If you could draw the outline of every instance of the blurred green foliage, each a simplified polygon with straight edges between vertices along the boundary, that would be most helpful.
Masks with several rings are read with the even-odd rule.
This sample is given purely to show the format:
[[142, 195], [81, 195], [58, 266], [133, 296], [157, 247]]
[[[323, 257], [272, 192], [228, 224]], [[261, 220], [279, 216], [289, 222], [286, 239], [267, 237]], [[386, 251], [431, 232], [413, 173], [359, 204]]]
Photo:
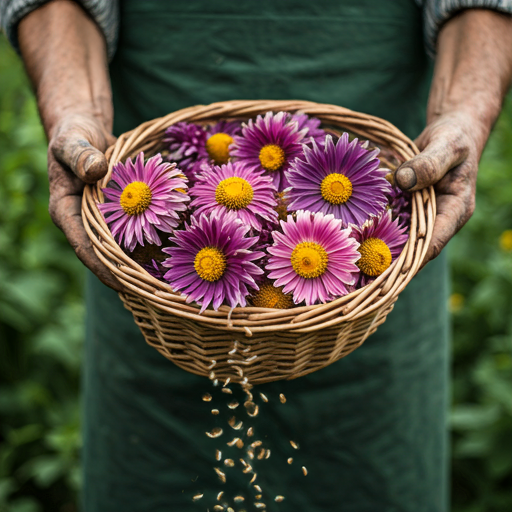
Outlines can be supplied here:
[[[80, 483], [79, 459], [80, 437], [79, 374], [83, 336], [82, 267], [69, 248], [62, 234], [52, 224], [47, 212], [46, 147], [35, 104], [19, 60], [4, 39], [0, 38], [0, 415], [0, 512], [73, 512]], [[509, 98], [481, 163], [476, 213], [450, 247], [454, 291], [449, 304], [454, 320], [454, 402], [451, 420], [453, 436], [453, 512], [511, 512], [512, 502], [512, 102]]]

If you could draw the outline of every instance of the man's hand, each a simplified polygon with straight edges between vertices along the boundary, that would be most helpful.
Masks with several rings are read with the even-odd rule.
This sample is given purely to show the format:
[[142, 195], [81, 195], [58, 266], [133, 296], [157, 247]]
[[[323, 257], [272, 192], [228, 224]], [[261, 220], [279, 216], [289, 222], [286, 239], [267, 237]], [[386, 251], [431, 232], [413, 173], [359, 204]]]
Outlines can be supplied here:
[[118, 291], [122, 291], [122, 286], [99, 260], [85, 231], [81, 215], [81, 201], [85, 183], [93, 183], [104, 176], [107, 171], [107, 163], [103, 153], [116, 139], [111, 135], [113, 114], [110, 85], [108, 74], [105, 42], [98, 28], [76, 2], [57, 0], [46, 4], [27, 15], [20, 23], [18, 34], [21, 51], [27, 71], [35, 88], [41, 118], [49, 140], [48, 163], [50, 197], [49, 210], [52, 220], [62, 230], [81, 261], [99, 277], [101, 281]]
[[394, 175], [394, 181], [402, 190], [415, 191], [431, 185], [435, 185], [437, 212], [432, 239], [423, 264], [438, 256], [445, 245], [470, 218], [475, 208], [475, 197], [478, 163], [492, 127], [500, 111], [502, 102], [512, 79], [512, 18], [495, 12], [477, 9], [464, 11], [446, 24], [439, 34], [437, 59], [427, 112], [427, 126], [416, 141], [421, 153], [398, 168]]

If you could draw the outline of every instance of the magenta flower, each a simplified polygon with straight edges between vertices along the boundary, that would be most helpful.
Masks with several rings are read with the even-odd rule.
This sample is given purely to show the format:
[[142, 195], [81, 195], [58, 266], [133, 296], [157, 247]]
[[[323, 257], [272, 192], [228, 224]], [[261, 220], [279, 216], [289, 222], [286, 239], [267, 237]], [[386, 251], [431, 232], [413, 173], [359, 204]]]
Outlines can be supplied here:
[[231, 212], [226, 214], [214, 212], [208, 216], [202, 215], [192, 218], [190, 225], [186, 225], [184, 231], [175, 231], [170, 240], [176, 245], [162, 250], [171, 256], [162, 264], [170, 269], [164, 276], [175, 291], [182, 291], [187, 297], [187, 302], [194, 301], [201, 305], [201, 313], [211, 304], [216, 311], [225, 300], [230, 307], [245, 306], [250, 290], [259, 290], [254, 278], [264, 273], [252, 262], [263, 257], [263, 253], [250, 250], [257, 241], [257, 237], [245, 237], [251, 227], [245, 225]]
[[361, 227], [353, 227], [352, 232], [352, 236], [359, 242], [360, 246], [358, 250], [361, 256], [357, 264], [361, 271], [360, 286], [364, 286], [383, 273], [400, 254], [408, 238], [407, 230], [407, 226], [400, 226], [398, 219], [392, 221], [392, 214], [390, 210], [386, 210], [378, 216], [372, 218]]
[[294, 303], [305, 302], [309, 305], [330, 300], [348, 294], [347, 287], [354, 284], [359, 274], [359, 269], [356, 263], [360, 256], [357, 250], [359, 244], [350, 236], [350, 229], [342, 229], [342, 223], [332, 215], [315, 214], [305, 211], [297, 211], [295, 222], [291, 214], [286, 222], [281, 221], [282, 232], [273, 232], [274, 244], [267, 249], [271, 256], [265, 268], [270, 272], [268, 277], [275, 280], [275, 286], [283, 286], [283, 293], [293, 292]]
[[307, 130], [298, 131], [296, 121], [288, 121], [288, 113], [280, 112], [276, 115], [269, 111], [264, 118], [260, 114], [255, 121], [249, 120], [247, 124], [242, 127], [242, 136], [234, 136], [234, 142], [231, 151], [231, 155], [244, 163], [250, 168], [254, 170], [266, 171], [272, 177], [275, 188], [280, 191], [289, 186], [284, 174], [295, 158], [302, 155], [302, 142]]
[[119, 163], [114, 166], [111, 181], [114, 185], [102, 189], [107, 202], [97, 205], [103, 215], [116, 241], [131, 252], [137, 244], [144, 245], [145, 240], [152, 244], [162, 245], [157, 230], [170, 233], [179, 224], [179, 213], [187, 209], [185, 202], [190, 201], [186, 191], [187, 187], [186, 179], [175, 164], [163, 163], [160, 154], [153, 156], [144, 163], [144, 154], [140, 152], [134, 163], [129, 157], [125, 164]]
[[350, 224], [361, 225], [372, 215], [376, 215], [383, 211], [387, 204], [386, 194], [390, 193], [391, 187], [385, 178], [387, 171], [379, 168], [378, 150], [370, 151], [366, 149], [355, 139], [349, 143], [348, 134], [344, 132], [335, 145], [330, 135], [326, 136], [325, 147], [318, 146], [314, 141], [312, 147], [304, 146], [303, 156], [293, 161], [289, 170], [285, 173], [290, 184], [290, 188], [287, 192], [290, 201], [289, 210], [301, 209], [330, 214], [343, 221], [344, 226]]
[[262, 221], [277, 223], [277, 213], [273, 208], [278, 204], [274, 198], [274, 189], [271, 178], [263, 175], [262, 171], [249, 170], [242, 162], [228, 163], [219, 167], [215, 166], [198, 176], [198, 180], [189, 192], [195, 197], [190, 206], [198, 208], [194, 215], [207, 214], [212, 212], [231, 211], [244, 223], [259, 231], [262, 226]]
[[410, 222], [411, 210], [411, 193], [403, 191], [398, 187], [392, 185], [391, 191], [387, 196], [389, 201], [388, 206], [391, 210], [393, 220], [397, 218], [399, 219], [399, 224], [402, 225], [408, 226]]
[[306, 130], [303, 142], [309, 144], [313, 139], [318, 145], [322, 146], [325, 144], [326, 132], [320, 128], [321, 122], [319, 119], [309, 116], [303, 113], [297, 113], [295, 114], [288, 114], [288, 120], [297, 122], [297, 127], [298, 131]]

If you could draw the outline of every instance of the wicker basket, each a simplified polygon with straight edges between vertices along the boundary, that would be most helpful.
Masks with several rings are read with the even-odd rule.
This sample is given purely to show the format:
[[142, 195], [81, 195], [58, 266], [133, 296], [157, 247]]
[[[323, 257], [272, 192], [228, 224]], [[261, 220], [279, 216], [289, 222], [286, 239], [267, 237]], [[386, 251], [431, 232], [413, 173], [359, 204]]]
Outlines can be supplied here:
[[83, 199], [83, 220], [97, 255], [128, 291], [120, 295], [126, 307], [131, 311], [147, 342], [179, 367], [196, 374], [213, 378], [212, 369], [216, 378], [255, 384], [284, 379], [293, 379], [325, 367], [352, 352], [384, 322], [399, 294], [416, 273], [424, 257], [431, 237], [435, 215], [435, 196], [432, 188], [413, 193], [410, 237], [400, 256], [385, 272], [369, 285], [329, 303], [283, 310], [248, 307], [231, 309], [223, 305], [218, 311], [208, 310], [199, 315], [199, 307], [185, 302], [185, 298], [171, 289], [169, 285], [154, 278], [123, 252], [112, 236], [97, 207], [97, 202], [103, 202], [102, 188], [108, 183], [114, 164], [142, 152], [153, 154], [163, 149], [162, 138], [167, 127], [181, 121], [201, 123], [226, 118], [248, 118], [270, 111], [300, 111], [318, 118], [327, 125], [341, 128], [373, 141], [390, 152], [401, 163], [419, 153], [413, 142], [392, 125], [384, 120], [337, 106], [301, 101], [231, 101], [187, 108], [145, 123], [120, 137], [107, 153], [109, 172], [102, 181], [85, 188]]

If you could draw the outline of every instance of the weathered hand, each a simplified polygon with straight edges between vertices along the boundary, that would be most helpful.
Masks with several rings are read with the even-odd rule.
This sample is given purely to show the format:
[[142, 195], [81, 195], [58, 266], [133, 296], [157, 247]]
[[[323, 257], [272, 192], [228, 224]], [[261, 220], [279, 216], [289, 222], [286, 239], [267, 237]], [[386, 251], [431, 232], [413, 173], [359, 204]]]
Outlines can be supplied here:
[[475, 121], [466, 114], [456, 112], [443, 115], [427, 126], [415, 142], [422, 152], [398, 168], [394, 176], [396, 184], [404, 190], [413, 191], [434, 185], [436, 194], [437, 212], [432, 239], [423, 264], [438, 256], [448, 242], [470, 218], [474, 210], [480, 144], [477, 144], [473, 137]]
[[48, 158], [49, 188], [50, 192], [49, 211], [53, 222], [62, 230], [81, 261], [106, 284], [119, 292], [123, 287], [97, 257], [83, 225], [81, 214], [82, 195], [85, 183], [94, 183], [107, 173], [107, 164], [103, 151], [116, 140], [93, 115], [75, 114], [66, 117], [55, 126], [49, 143]]

